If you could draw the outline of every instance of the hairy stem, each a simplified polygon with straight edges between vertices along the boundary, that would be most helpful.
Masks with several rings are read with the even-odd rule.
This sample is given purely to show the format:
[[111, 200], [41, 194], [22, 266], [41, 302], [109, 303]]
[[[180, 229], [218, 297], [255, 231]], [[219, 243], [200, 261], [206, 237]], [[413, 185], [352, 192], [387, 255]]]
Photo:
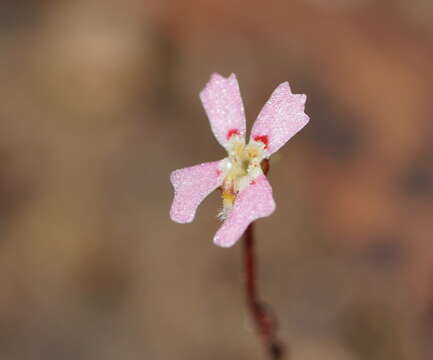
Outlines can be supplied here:
[[256, 274], [257, 268], [255, 258], [254, 230], [253, 223], [251, 223], [245, 233], [244, 242], [244, 259], [245, 285], [247, 304], [254, 321], [256, 328], [267, 353], [270, 359], [276, 360], [279, 359], [283, 359], [285, 353], [285, 349], [282, 343], [276, 338], [277, 323], [275, 318], [267, 306], [262, 302], [258, 298], [256, 282]]

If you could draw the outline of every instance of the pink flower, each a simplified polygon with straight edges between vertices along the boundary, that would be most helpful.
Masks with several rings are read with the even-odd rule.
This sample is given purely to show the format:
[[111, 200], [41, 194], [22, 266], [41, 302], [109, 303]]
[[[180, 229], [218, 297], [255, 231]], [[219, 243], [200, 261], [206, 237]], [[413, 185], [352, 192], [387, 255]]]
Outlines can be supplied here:
[[214, 244], [223, 247], [230, 247], [240, 238], [250, 223], [259, 218], [271, 215], [275, 209], [275, 203], [272, 194], [272, 188], [262, 170], [261, 163], [282, 147], [286, 142], [306, 125], [310, 118], [304, 113], [306, 95], [292, 93], [287, 81], [278, 86], [262, 109], [253, 126], [248, 144], [245, 143], [246, 123], [244, 109], [236, 76], [232, 74], [227, 79], [218, 74], [213, 74], [207, 85], [199, 95], [210, 122], [212, 130], [217, 140], [227, 151], [228, 157], [218, 161], [209, 162], [173, 171], [170, 178], [174, 189], [174, 198], [170, 212], [171, 219], [179, 223], [189, 223], [194, 219], [197, 207], [214, 190], [221, 186], [223, 206], [219, 216], [223, 222], [214, 237]]

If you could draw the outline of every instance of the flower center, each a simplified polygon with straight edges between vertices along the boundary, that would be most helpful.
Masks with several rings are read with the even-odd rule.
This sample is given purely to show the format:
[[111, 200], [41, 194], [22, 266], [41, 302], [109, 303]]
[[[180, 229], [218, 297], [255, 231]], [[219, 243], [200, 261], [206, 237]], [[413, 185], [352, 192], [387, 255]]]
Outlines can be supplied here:
[[224, 177], [222, 188], [223, 209], [219, 215], [220, 219], [225, 219], [232, 208], [237, 194], [246, 187], [259, 176], [263, 174], [260, 164], [265, 157], [265, 145], [261, 142], [253, 140], [246, 146], [244, 139], [237, 135], [233, 135], [230, 140], [227, 146], [228, 156], [222, 163], [221, 169]]

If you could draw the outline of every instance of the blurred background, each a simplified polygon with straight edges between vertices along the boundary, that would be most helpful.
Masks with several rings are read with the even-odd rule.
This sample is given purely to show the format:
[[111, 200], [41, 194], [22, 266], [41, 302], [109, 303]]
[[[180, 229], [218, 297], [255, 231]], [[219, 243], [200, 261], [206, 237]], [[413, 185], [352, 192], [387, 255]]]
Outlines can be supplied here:
[[164, 1], [131, 0], [115, 1], [32, 1], [2, 0], [0, 8], [0, 356], [4, 360], [49, 359], [181, 359], [264, 359], [244, 303], [240, 245], [224, 250], [212, 245], [220, 199], [216, 192], [201, 205], [194, 223], [184, 226], [169, 221], [168, 212], [173, 194], [168, 179], [171, 170], [224, 157], [224, 151], [213, 138], [198, 95], [212, 72], [238, 75], [249, 127], [276, 85], [288, 79], [294, 92], [307, 94], [306, 112], [312, 121], [272, 159], [270, 177], [278, 207], [273, 216], [257, 222], [260, 291], [280, 320], [280, 337], [290, 345], [293, 360], [372, 360], [433, 359], [433, 121], [433, 1], [419, 0]]

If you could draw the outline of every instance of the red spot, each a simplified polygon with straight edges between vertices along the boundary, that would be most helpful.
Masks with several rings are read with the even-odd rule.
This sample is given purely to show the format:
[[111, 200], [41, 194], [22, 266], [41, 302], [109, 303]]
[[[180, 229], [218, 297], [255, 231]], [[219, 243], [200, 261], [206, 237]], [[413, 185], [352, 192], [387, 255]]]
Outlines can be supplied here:
[[217, 176], [221, 175], [222, 171], [219, 169], [217, 169], [216, 172]]
[[255, 137], [254, 135], [254, 140], [260, 142], [261, 142], [265, 145], [265, 149], [267, 149], [268, 148], [269, 140], [267, 135], [256, 135]]
[[240, 133], [238, 129], [230, 129], [227, 134], [227, 140], [228, 140], [234, 135], [240, 135]]
[[250, 183], [250, 185], [255, 185], [256, 183], [255, 179], [254, 181], [253, 179]]

